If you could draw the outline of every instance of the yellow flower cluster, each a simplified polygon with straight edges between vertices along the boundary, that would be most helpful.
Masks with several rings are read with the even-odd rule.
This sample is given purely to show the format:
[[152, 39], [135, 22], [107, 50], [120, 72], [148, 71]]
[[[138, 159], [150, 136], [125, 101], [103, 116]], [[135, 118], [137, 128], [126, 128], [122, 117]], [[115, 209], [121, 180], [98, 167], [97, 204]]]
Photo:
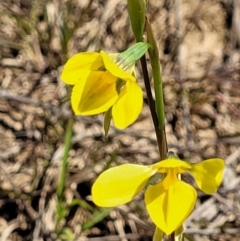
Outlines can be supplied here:
[[[192, 212], [197, 198], [196, 190], [190, 185], [182, 181], [179, 177], [180, 174], [189, 173], [194, 177], [197, 185], [202, 191], [208, 194], [214, 193], [221, 183], [224, 166], [223, 160], [218, 158], [206, 160], [196, 164], [192, 164], [188, 162], [180, 160], [172, 156], [153, 165], [147, 166], [132, 164], [126, 164], [111, 168], [101, 174], [97, 179], [92, 188], [92, 196], [93, 200], [98, 206], [105, 207], [112, 207], [124, 204], [132, 200], [147, 184], [150, 178], [156, 174], [160, 173], [163, 177], [161, 181], [154, 185], [148, 185], [145, 194], [145, 201], [148, 212], [152, 220], [161, 231], [168, 235], [178, 229]], [[120, 129], [124, 129], [134, 122], [138, 117], [141, 111], [143, 103], [142, 91], [137, 83], [134, 72], [134, 68], [135, 62], [149, 49], [149, 44], [139, 42], [124, 52], [119, 54], [108, 54], [104, 51], [88, 53], [88, 52], [77, 54], [70, 58], [64, 67], [61, 78], [65, 83], [73, 86], [72, 90], [71, 99], [72, 108], [76, 115], [94, 115], [105, 112], [112, 117], [115, 126]]]

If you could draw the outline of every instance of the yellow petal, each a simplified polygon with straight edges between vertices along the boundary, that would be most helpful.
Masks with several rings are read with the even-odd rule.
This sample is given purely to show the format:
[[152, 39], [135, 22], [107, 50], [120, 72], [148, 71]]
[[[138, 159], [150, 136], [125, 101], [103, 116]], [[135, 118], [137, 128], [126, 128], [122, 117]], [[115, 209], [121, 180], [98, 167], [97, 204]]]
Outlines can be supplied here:
[[118, 94], [116, 90], [116, 78], [108, 72], [96, 71], [89, 71], [84, 73], [80, 82], [76, 84], [73, 87], [71, 99], [72, 107], [76, 115], [93, 115], [101, 113], [107, 111], [116, 101], [118, 97]]
[[164, 181], [152, 186], [149, 186], [145, 194], [145, 201], [148, 212], [154, 224], [166, 234], [168, 235], [170, 234], [183, 224], [192, 211], [196, 202], [197, 194], [194, 188], [188, 184], [179, 180], [176, 181], [165, 190], [166, 186], [163, 183]]
[[111, 168], [101, 174], [97, 179], [92, 188], [92, 197], [95, 204], [102, 207], [112, 207], [124, 204], [128, 202], [134, 198], [141, 190], [146, 184], [149, 178], [157, 172], [151, 166], [145, 166], [133, 164], [125, 164], [115, 167]]
[[123, 80], [129, 80], [135, 82], [136, 82], [136, 80], [132, 75], [132, 71], [133, 73], [134, 65], [131, 73], [128, 73], [118, 66], [113, 60], [118, 55], [116, 54], [108, 54], [103, 51], [100, 52], [100, 53], [103, 59], [105, 68], [113, 75]]
[[178, 172], [176, 173], [182, 173], [186, 171], [184, 170], [191, 169], [191, 164], [187, 163], [189, 162], [182, 161], [178, 159], [173, 158], [169, 158], [169, 159], [162, 160], [155, 164], [154, 165], [155, 168], [158, 168], [160, 173], [166, 173], [167, 171], [167, 169], [178, 168]]
[[135, 121], [138, 117], [142, 109], [143, 101], [143, 96], [141, 88], [138, 86], [136, 82], [132, 82], [128, 81], [125, 86], [121, 91], [118, 99], [112, 110], [112, 114], [115, 126], [120, 129], [123, 129], [127, 127]]
[[217, 191], [217, 189], [221, 183], [222, 181], [224, 166], [224, 162], [222, 159], [216, 158], [212, 158], [214, 159], [209, 159], [196, 164], [192, 164], [192, 168], [191, 172], [194, 177], [197, 184], [200, 189], [204, 192], [208, 194], [211, 194]]
[[66, 84], [73, 85], [77, 83], [82, 77], [83, 73], [83, 71], [88, 70], [97, 70], [103, 66], [103, 63], [102, 58], [99, 53], [94, 52], [92, 53], [85, 52], [87, 53], [82, 53], [76, 54], [69, 59], [65, 65], [62, 72], [61, 77], [62, 81], [66, 83]]

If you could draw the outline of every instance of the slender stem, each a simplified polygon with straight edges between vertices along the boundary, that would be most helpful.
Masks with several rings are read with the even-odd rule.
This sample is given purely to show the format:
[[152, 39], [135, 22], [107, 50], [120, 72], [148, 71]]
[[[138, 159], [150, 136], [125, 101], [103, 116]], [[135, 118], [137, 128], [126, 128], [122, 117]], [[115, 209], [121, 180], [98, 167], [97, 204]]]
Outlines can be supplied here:
[[163, 94], [162, 79], [162, 75], [161, 70], [160, 63], [154, 59], [151, 59], [151, 61], [153, 72], [154, 86], [156, 102], [156, 111], [158, 116], [159, 122], [159, 128], [160, 130], [164, 130], [165, 128], [165, 118], [164, 107]]
[[[152, 47], [148, 51], [152, 68], [153, 77], [154, 83], [154, 88], [156, 101], [156, 105], [154, 108], [154, 114], [156, 115], [157, 123], [158, 124], [155, 128], [156, 133], [158, 140], [158, 147], [160, 152], [161, 160], [165, 159], [167, 156], [167, 148], [168, 150], [167, 144], [165, 128], [165, 119], [164, 102], [163, 97], [162, 76], [160, 62], [159, 57], [159, 53], [156, 41], [155, 40], [151, 26], [147, 18], [146, 19], [146, 27], [147, 37], [148, 43], [150, 43]], [[158, 228], [156, 226], [155, 233], [153, 239], [154, 241], [156, 240], [157, 234], [159, 234]], [[171, 241], [175, 241], [175, 238], [174, 231], [171, 235]]]
[[64, 151], [62, 159], [61, 168], [57, 190], [58, 201], [61, 202], [63, 198], [63, 194], [65, 187], [66, 178], [67, 166], [68, 165], [67, 161], [69, 154], [70, 148], [71, 148], [72, 130], [74, 121], [74, 117], [72, 115], [68, 120], [66, 128], [66, 131], [64, 141]]
[[156, 101], [156, 105], [155, 112], [157, 116], [158, 122], [157, 132], [158, 132], [157, 136], [159, 136], [158, 142], [160, 151], [161, 159], [165, 159], [167, 155], [167, 143], [165, 129], [165, 118], [164, 103], [163, 96], [162, 77], [161, 68], [160, 64], [158, 47], [157, 46], [153, 33], [151, 26], [147, 18], [146, 19], [146, 27], [147, 37], [148, 43], [150, 43], [152, 47], [148, 49], [149, 55], [152, 68], [154, 84], [155, 95]]
[[154, 234], [153, 239], [152, 241], [162, 241], [163, 239], [164, 234], [162, 230], [161, 230], [157, 227], [156, 226]]
[[[165, 119], [164, 106], [162, 84], [162, 77], [159, 58], [158, 54], [158, 50], [156, 42], [154, 38], [152, 30], [147, 18], [145, 18], [145, 25], [147, 32], [147, 42], [151, 44], [152, 48], [149, 49], [149, 54], [152, 67], [153, 74], [156, 103], [153, 98], [151, 88], [150, 82], [145, 55], [142, 56], [140, 60], [143, 73], [144, 82], [150, 111], [153, 122], [156, 135], [157, 139], [158, 148], [160, 153], [160, 159], [162, 160], [167, 157], [167, 143], [165, 129]], [[137, 41], [143, 41], [142, 32], [139, 35], [139, 26], [141, 31], [142, 29], [138, 22], [143, 19], [138, 18], [137, 20], [132, 18], [135, 16], [134, 9], [131, 13], [129, 10], [129, 13], [133, 29], [136, 27], [137, 31], [133, 31]], [[153, 239], [155, 241], [162, 239], [163, 235], [162, 231], [156, 227], [155, 232]], [[172, 237], [171, 234], [171, 239], [173, 236], [173, 241], [175, 241], [174, 232]], [[141, 14], [141, 16], [141, 17], [145, 15], [145, 13]], [[128, 1], [128, 5], [132, 2]], [[145, 0], [145, 5], [147, 2]], [[137, 1], [138, 3], [141, 1]]]
[[155, 102], [153, 98], [150, 83], [150, 81], [147, 68], [146, 59], [145, 55], [143, 55], [140, 60], [142, 68], [144, 81], [146, 91], [148, 102], [149, 107], [151, 115], [153, 122], [156, 135], [157, 139], [158, 146], [160, 154], [162, 157], [161, 148], [161, 141], [162, 139], [161, 134], [159, 130], [159, 125], [158, 118], [156, 113]]
[[57, 233], [61, 232], [59, 228], [60, 227], [59, 225], [60, 221], [64, 218], [66, 214], [66, 209], [64, 201], [63, 203], [66, 178], [67, 168], [68, 164], [67, 160], [69, 155], [69, 152], [71, 147], [72, 131], [74, 120], [74, 119], [73, 115], [71, 115], [68, 120], [66, 127], [66, 130], [64, 140], [64, 151], [61, 164], [61, 169], [58, 182], [57, 193], [57, 217], [56, 221], [55, 226]]

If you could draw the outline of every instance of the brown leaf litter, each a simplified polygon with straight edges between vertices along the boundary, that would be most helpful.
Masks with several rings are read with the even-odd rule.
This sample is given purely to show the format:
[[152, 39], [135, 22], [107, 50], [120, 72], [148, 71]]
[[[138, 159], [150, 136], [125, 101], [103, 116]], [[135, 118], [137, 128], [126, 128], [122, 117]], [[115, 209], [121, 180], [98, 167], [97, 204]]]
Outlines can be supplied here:
[[[69, 56], [80, 51], [97, 51], [101, 49], [111, 52], [121, 51], [134, 42], [126, 9], [126, 1], [107, 0], [63, 1], [1, 1], [0, 6], [0, 52], [0, 136], [2, 141], [0, 147], [0, 241], [21, 240], [67, 240], [62, 237], [57, 237], [55, 226], [56, 218], [56, 191], [64, 143], [63, 139], [65, 125], [70, 113], [69, 105], [62, 101], [67, 92], [59, 77], [61, 67]], [[223, 0], [207, 1], [150, 1], [148, 14], [158, 41], [163, 69], [164, 89], [166, 109], [166, 127], [169, 150], [177, 152], [180, 157], [194, 162], [213, 157], [225, 158], [226, 167], [222, 185], [216, 195], [210, 196], [200, 193], [195, 209], [186, 222], [186, 233], [192, 234], [196, 240], [240, 240], [240, 193], [239, 189], [240, 173], [239, 123], [240, 117], [240, 39], [239, 18], [240, 7], [238, 1]], [[136, 123], [124, 131], [111, 128], [108, 137], [104, 137], [102, 125], [103, 117], [75, 117], [74, 134], [69, 158], [65, 196], [65, 201], [68, 206], [76, 199], [92, 207], [87, 209], [83, 204], [70, 206], [67, 215], [59, 224], [59, 228], [69, 228], [74, 235], [74, 240], [88, 241], [143, 240], [151, 240], [154, 228], [145, 210], [141, 193], [133, 202], [111, 210], [105, 218], [82, 231], [83, 226], [93, 217], [95, 207], [91, 201], [90, 188], [95, 178], [106, 166], [129, 162], [133, 163], [150, 164], [159, 159], [154, 131], [146, 103], [141, 115]], [[137, 68], [140, 85], [143, 85], [141, 71]]]

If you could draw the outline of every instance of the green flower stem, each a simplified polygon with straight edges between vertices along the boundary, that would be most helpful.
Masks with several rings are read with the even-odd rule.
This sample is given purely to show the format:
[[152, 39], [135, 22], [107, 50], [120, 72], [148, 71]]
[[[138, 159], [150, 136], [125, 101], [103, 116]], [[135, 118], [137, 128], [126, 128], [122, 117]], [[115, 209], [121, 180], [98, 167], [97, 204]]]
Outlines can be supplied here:
[[62, 159], [60, 176], [59, 177], [58, 185], [57, 190], [58, 202], [61, 203], [63, 199], [63, 195], [65, 188], [66, 179], [67, 165], [68, 165], [67, 161], [69, 154], [69, 153], [71, 146], [72, 132], [74, 120], [74, 118], [72, 114], [71, 116], [68, 120], [66, 127], [66, 129], [64, 141], [64, 151]]
[[158, 228], [156, 226], [153, 238], [153, 241], [162, 241], [163, 239], [163, 235], [164, 237], [163, 231], [162, 231]]
[[[143, 42], [143, 24], [144, 22], [147, 31], [147, 42], [153, 47], [148, 49], [149, 54], [152, 68], [154, 83], [155, 96], [156, 100], [156, 105], [152, 95], [145, 54], [140, 58], [142, 68], [144, 81], [148, 102], [156, 134], [158, 147], [160, 154], [162, 160], [167, 157], [167, 143], [165, 129], [165, 117], [163, 96], [162, 79], [158, 49], [156, 42], [154, 38], [152, 30], [147, 18], [146, 17], [145, 21], [142, 19], [145, 18], [146, 5], [143, 4], [144, 1], [140, 0], [138, 4], [135, 3], [139, 1], [132, 0], [128, 0], [128, 9], [133, 31], [137, 42]], [[155, 233], [153, 239], [153, 241], [161, 240], [162, 234], [161, 230], [156, 227]], [[171, 236], [171, 240], [175, 241], [174, 232]], [[144, 2], [147, 4], [147, 1]]]
[[154, 86], [156, 102], [156, 112], [158, 120], [158, 128], [160, 139], [160, 143], [159, 150], [160, 148], [161, 159], [165, 159], [167, 155], [167, 143], [165, 129], [165, 115], [164, 106], [163, 93], [162, 80], [161, 65], [160, 67], [159, 53], [155, 39], [149, 22], [147, 18], [146, 21], [147, 40], [151, 45], [153, 47], [148, 49], [153, 74]]
[[150, 60], [152, 68], [154, 82], [154, 86], [156, 102], [156, 110], [159, 121], [159, 125], [160, 129], [164, 129], [165, 125], [165, 121], [164, 106], [163, 97], [162, 78], [160, 64], [158, 56], [158, 52], [155, 40], [153, 37], [151, 29], [149, 29], [150, 25], [148, 23], [147, 25], [148, 37], [148, 41], [150, 41], [152, 46], [152, 48], [149, 48], [149, 52]]
[[[143, 72], [144, 81], [147, 95], [148, 102], [156, 134], [158, 146], [161, 158], [162, 159], [166, 159], [167, 149], [167, 145], [165, 133], [165, 127], [164, 108], [162, 88], [162, 84], [160, 68], [158, 56], [158, 51], [155, 40], [151, 33], [148, 37], [148, 41], [152, 46], [154, 48], [149, 48], [149, 53], [151, 61], [153, 72], [155, 93], [156, 99], [156, 107], [155, 102], [152, 96], [151, 88], [150, 83], [145, 56], [142, 56], [140, 60]], [[145, 17], [148, 3], [148, 0], [128, 0], [128, 11], [130, 19], [133, 32], [137, 42], [143, 42], [143, 37], [144, 27], [147, 26], [149, 30], [150, 23], [149, 25], [147, 18]], [[150, 41], [149, 38], [151, 36]]]
[[[166, 137], [165, 126], [165, 112], [163, 96], [162, 77], [158, 48], [153, 33], [151, 26], [147, 18], [146, 19], [146, 23], [147, 41], [151, 44], [152, 48], [149, 48], [148, 51], [152, 68], [154, 84], [154, 88], [156, 101], [156, 110], [157, 116], [159, 123], [158, 128], [159, 134], [159, 147], [160, 151], [161, 159], [165, 159], [167, 156], [167, 150], [168, 150]], [[154, 236], [153, 241], [155, 241], [157, 236], [159, 235], [159, 231], [157, 227], [156, 227]], [[175, 233], [173, 232], [170, 237], [171, 241], [175, 241]]]

